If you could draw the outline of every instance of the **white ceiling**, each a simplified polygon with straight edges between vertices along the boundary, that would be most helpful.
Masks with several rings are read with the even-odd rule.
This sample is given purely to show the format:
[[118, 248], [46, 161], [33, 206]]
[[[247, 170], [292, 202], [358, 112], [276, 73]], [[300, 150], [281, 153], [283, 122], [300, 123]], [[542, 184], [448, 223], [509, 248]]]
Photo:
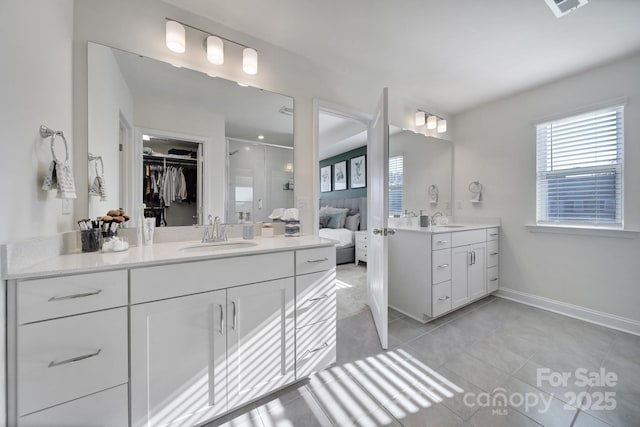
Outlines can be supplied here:
[[164, 0], [170, 3], [286, 49], [318, 63], [354, 74], [366, 76], [380, 87], [387, 86], [403, 94], [411, 94], [417, 100], [443, 113], [454, 114], [482, 103], [584, 70], [640, 50], [640, 0], [590, 0], [587, 5], [557, 20], [544, 0], [283, 0], [274, 1], [254, 0]]
[[322, 160], [349, 151], [367, 144], [367, 127], [362, 123], [350, 118], [326, 112], [321, 110], [319, 116], [318, 126], [319, 130], [319, 159]]

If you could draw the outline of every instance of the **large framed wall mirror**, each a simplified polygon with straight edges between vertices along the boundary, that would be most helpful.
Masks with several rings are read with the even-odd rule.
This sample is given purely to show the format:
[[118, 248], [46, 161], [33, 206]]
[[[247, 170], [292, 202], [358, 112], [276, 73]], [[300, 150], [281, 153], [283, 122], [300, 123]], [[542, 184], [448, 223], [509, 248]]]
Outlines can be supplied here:
[[90, 217], [100, 216], [112, 208], [121, 207], [130, 215], [134, 215], [140, 202], [146, 204], [145, 216], [156, 216], [157, 225], [172, 226], [202, 224], [209, 214], [220, 217], [227, 223], [237, 222], [240, 212], [249, 212], [253, 221], [265, 221], [274, 208], [293, 207], [293, 98], [252, 87], [241, 86], [237, 83], [128, 52], [90, 42], [88, 48], [88, 160], [89, 184], [100, 174], [105, 185], [104, 195], [94, 191], [89, 195], [88, 210]]

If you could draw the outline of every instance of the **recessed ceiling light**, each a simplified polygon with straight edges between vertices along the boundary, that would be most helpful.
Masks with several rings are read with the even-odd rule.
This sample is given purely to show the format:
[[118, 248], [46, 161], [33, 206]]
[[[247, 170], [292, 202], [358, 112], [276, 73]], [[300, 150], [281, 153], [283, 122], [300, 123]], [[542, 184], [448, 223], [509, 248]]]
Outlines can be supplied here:
[[264, 135], [258, 135], [258, 139], [263, 140], [265, 138]]
[[142, 137], [143, 141], [150, 141], [150, 136], [146, 134], [143, 134]]
[[242, 83], [241, 82], [237, 82], [238, 85], [242, 87], [247, 87], [250, 85]]

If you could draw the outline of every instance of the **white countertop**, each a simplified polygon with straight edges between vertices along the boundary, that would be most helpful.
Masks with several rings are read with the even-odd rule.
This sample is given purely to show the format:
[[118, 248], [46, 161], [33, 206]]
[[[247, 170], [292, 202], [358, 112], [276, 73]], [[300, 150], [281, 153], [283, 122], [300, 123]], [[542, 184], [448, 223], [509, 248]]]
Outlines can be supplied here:
[[476, 224], [478, 223], [456, 223], [442, 226], [421, 227], [417, 226], [395, 226], [391, 228], [396, 230], [417, 232], [433, 234], [443, 233], [472, 230], [500, 227], [500, 225], [496, 223]]
[[3, 279], [9, 280], [13, 279], [34, 278], [58, 275], [93, 272], [174, 263], [250, 255], [335, 245], [335, 241], [312, 236], [286, 237], [281, 235], [270, 238], [257, 237], [253, 240], [231, 239], [227, 242], [255, 242], [256, 246], [232, 249], [219, 249], [214, 251], [192, 252], [183, 251], [179, 249], [191, 246], [201, 245], [200, 241], [187, 241], [163, 243], [158, 243], [148, 246], [131, 246], [127, 251], [105, 253], [101, 252], [85, 253], [80, 252], [55, 256], [34, 265], [14, 271], [10, 269], [5, 272]]

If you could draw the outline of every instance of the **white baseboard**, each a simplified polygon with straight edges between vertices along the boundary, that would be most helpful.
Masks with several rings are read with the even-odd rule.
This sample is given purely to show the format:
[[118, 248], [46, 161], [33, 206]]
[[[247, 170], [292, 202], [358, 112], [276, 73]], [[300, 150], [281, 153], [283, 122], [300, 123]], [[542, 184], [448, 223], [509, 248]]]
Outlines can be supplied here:
[[522, 292], [507, 288], [500, 287], [494, 295], [503, 298], [557, 313], [570, 317], [640, 336], [640, 321], [635, 320], [563, 302], [531, 294]]

